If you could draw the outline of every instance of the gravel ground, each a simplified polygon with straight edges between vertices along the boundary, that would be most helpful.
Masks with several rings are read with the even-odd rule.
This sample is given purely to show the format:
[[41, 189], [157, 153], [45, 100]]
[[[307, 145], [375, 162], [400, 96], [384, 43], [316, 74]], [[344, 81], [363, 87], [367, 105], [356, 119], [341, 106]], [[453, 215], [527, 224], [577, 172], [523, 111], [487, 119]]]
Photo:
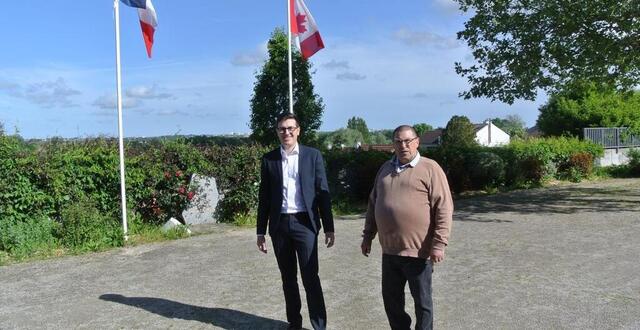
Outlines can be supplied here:
[[[576, 184], [457, 200], [453, 231], [445, 262], [436, 266], [434, 276], [435, 329], [640, 329], [640, 179], [625, 179]], [[254, 230], [217, 226], [199, 229], [209, 233], [182, 240], [113, 250], [108, 252], [26, 263], [0, 267], [0, 329], [186, 329], [281, 329], [286, 328], [283, 297], [275, 259], [270, 250], [266, 256], [256, 250]], [[371, 257], [365, 258], [358, 252], [363, 221], [361, 217], [337, 220], [337, 243], [332, 249], [320, 248], [320, 268], [331, 329], [388, 329], [380, 295], [380, 249], [376, 242]], [[304, 305], [305, 327], [310, 327]]]

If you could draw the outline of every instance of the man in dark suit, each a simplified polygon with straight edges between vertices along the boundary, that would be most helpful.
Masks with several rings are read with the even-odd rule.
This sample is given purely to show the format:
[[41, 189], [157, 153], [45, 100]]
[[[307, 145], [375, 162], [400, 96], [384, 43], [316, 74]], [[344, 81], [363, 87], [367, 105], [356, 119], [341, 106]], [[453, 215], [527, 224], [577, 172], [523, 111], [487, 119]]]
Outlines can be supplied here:
[[297, 140], [301, 130], [296, 115], [286, 114], [279, 117], [277, 123], [277, 134], [281, 143], [280, 147], [264, 155], [262, 159], [257, 226], [257, 245], [260, 252], [267, 253], [267, 246], [265, 236], [267, 229], [272, 241], [283, 284], [287, 318], [290, 329], [302, 329], [301, 302], [297, 280], [297, 270], [296, 257], [299, 264], [303, 285], [305, 289], [311, 324], [314, 329], [326, 329], [326, 312], [321, 284], [318, 274], [318, 254], [317, 243], [319, 230], [324, 226], [325, 244], [329, 247], [333, 246], [335, 238], [331, 204], [322, 156], [318, 150], [298, 144]]

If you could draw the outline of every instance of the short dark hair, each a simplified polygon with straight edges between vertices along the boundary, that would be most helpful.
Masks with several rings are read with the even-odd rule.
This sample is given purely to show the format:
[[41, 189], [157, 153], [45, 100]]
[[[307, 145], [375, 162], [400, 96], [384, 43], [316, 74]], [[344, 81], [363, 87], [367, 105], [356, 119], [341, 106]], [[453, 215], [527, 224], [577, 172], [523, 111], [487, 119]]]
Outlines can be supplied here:
[[418, 137], [418, 135], [414, 127], [409, 125], [399, 125], [393, 132], [393, 137], [394, 137], [400, 132], [404, 131], [409, 130], [413, 132], [414, 136]]
[[297, 126], [301, 126], [300, 125], [298, 118], [295, 114], [286, 112], [282, 114], [277, 117], [276, 126], [277, 127], [279, 123], [286, 120], [291, 119], [295, 120]]

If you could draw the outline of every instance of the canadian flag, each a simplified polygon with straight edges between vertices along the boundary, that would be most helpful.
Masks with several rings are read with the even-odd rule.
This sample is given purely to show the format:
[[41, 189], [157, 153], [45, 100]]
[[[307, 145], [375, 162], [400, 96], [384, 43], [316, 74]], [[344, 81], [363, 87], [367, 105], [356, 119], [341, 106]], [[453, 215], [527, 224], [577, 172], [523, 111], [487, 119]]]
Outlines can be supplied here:
[[317, 25], [311, 14], [303, 1], [304, 0], [290, 0], [291, 22], [291, 33], [297, 36], [300, 44], [300, 48], [303, 58], [307, 59], [325, 46], [319, 33]]

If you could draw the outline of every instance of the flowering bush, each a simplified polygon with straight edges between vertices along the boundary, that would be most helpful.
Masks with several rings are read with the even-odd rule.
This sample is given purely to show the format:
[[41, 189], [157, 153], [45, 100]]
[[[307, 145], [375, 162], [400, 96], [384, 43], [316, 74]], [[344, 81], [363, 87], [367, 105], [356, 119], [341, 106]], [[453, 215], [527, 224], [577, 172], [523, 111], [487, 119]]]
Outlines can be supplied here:
[[160, 224], [165, 222], [172, 217], [184, 222], [182, 218], [182, 212], [196, 195], [195, 188], [190, 188], [190, 181], [193, 173], [205, 175], [211, 175], [211, 168], [216, 166], [204, 158], [202, 152], [183, 138], [146, 140], [131, 141], [127, 146], [127, 160], [126, 171], [127, 195], [128, 205], [141, 215], [143, 221], [149, 223]]
[[175, 170], [165, 170], [161, 179], [159, 180], [148, 198], [142, 200], [139, 205], [139, 210], [145, 218], [154, 222], [163, 222], [172, 217], [176, 218], [184, 223], [182, 216], [182, 212], [194, 197], [196, 192], [193, 188], [189, 188], [189, 176], [187, 176], [180, 170]]

